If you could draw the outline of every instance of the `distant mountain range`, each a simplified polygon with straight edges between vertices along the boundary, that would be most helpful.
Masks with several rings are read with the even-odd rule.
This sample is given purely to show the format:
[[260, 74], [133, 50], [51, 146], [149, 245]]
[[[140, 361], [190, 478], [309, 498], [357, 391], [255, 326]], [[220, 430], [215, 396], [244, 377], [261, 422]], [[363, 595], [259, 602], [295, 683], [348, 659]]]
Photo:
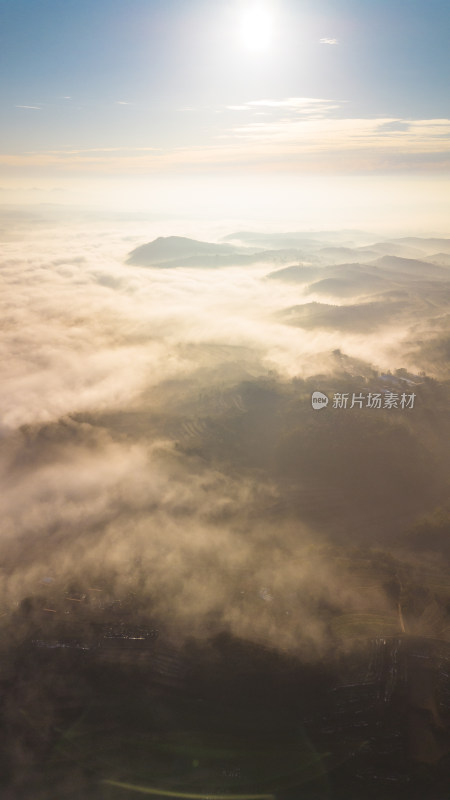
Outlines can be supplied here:
[[[173, 267], [205, 267], [210, 268], [251, 265], [257, 263], [271, 263], [294, 264], [302, 262], [327, 266], [352, 263], [359, 264], [376, 263], [382, 268], [391, 267], [400, 270], [416, 270], [415, 261], [423, 262], [427, 258], [427, 263], [444, 268], [450, 264], [450, 239], [430, 239], [408, 238], [367, 243], [368, 234], [352, 232], [337, 233], [327, 232], [312, 234], [297, 233], [275, 234], [261, 234], [241, 232], [226, 236], [223, 242], [217, 243], [206, 242], [178, 236], [161, 237], [135, 248], [128, 256], [127, 263], [131, 265], [162, 268]], [[346, 244], [341, 243], [344, 235]], [[428, 275], [432, 271], [428, 265]]]
[[251, 265], [259, 262], [278, 263], [286, 263], [299, 260], [303, 254], [299, 251], [291, 248], [269, 251], [246, 247], [239, 247], [228, 244], [203, 242], [183, 237], [171, 236], [169, 237], [160, 237], [153, 241], [136, 248], [129, 255], [127, 263], [131, 265], [162, 268], [183, 267], [193, 267], [210, 268]]

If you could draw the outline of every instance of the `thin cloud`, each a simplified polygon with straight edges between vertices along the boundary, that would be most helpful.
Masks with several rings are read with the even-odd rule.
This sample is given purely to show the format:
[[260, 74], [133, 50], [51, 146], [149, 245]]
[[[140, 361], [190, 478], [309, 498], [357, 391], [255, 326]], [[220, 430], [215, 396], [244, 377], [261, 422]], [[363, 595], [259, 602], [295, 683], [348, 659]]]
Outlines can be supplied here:
[[[167, 173], [180, 168], [193, 172], [233, 165], [252, 170], [256, 168], [272, 172], [278, 169], [329, 174], [344, 170], [351, 172], [363, 169], [372, 172], [388, 169], [395, 171], [412, 167], [431, 172], [442, 169], [449, 163], [448, 141], [450, 134], [450, 119], [414, 120], [401, 120], [390, 118], [368, 118], [336, 117], [335, 112], [342, 108], [342, 103], [316, 98], [289, 98], [280, 100], [256, 100], [245, 104], [254, 111], [252, 121], [226, 126], [213, 138], [199, 146], [181, 146], [164, 149], [148, 147], [73, 148], [69, 150], [0, 154], [0, 165], [20, 167], [37, 166], [74, 171], [85, 165], [98, 172], [127, 172], [134, 174], [146, 170], [150, 173]], [[261, 112], [268, 114], [267, 118], [255, 117]]]
[[14, 107], [19, 108], [28, 109], [41, 110], [41, 108], [40, 106], [30, 105], [17, 105]]
[[319, 41], [319, 43], [327, 45], [336, 45], [338, 44], [338, 40], [335, 38], [330, 38], [324, 37], [326, 38], [321, 38]]
[[329, 105], [331, 101], [327, 99], [306, 97], [291, 97], [280, 100], [265, 99], [250, 101], [247, 106], [252, 107], [256, 106], [259, 107], [276, 108], [301, 109], [318, 106]]
[[92, 153], [125, 152], [141, 152], [158, 151], [160, 148], [146, 147], [138, 147], [136, 148], [123, 146], [125, 147], [108, 147], [88, 148], [84, 148], [64, 150], [54, 150], [46, 151], [47, 153], [63, 155], [74, 154]]
[[410, 130], [410, 123], [400, 120], [393, 120], [393, 121], [381, 124], [378, 128], [379, 132], [381, 133], [402, 132]]

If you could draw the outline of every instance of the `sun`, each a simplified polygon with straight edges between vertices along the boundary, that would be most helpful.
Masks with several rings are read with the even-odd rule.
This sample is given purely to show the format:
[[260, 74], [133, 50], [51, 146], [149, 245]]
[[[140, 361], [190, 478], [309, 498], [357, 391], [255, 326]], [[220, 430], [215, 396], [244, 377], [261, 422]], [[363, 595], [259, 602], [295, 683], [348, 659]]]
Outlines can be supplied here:
[[255, 4], [243, 11], [240, 24], [240, 38], [243, 45], [249, 50], [253, 52], [262, 52], [268, 49], [271, 44], [273, 23], [272, 16], [267, 8]]

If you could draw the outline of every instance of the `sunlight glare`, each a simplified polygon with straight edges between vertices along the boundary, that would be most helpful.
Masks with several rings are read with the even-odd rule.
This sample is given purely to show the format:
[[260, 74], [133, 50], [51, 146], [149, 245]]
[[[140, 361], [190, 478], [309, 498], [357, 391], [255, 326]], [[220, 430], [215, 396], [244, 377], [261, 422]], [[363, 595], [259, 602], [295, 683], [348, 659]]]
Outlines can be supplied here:
[[242, 42], [247, 49], [253, 52], [260, 52], [266, 50], [270, 44], [272, 36], [272, 19], [271, 15], [267, 9], [262, 7], [253, 5], [244, 11], [241, 21], [240, 30], [240, 37]]

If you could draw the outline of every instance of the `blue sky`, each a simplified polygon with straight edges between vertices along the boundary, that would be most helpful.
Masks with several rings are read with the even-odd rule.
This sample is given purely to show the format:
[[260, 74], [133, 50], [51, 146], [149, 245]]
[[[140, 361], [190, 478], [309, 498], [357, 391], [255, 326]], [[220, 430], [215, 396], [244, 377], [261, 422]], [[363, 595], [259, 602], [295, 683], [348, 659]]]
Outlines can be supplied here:
[[[0, 103], [2, 118], [0, 137], [0, 181], [5, 185], [26, 175], [42, 180], [74, 173], [88, 175], [212, 174], [224, 170], [310, 174], [428, 174], [442, 177], [449, 164], [449, 54], [450, 3], [446, 0], [201, 0], [0, 0]], [[240, 34], [241, 19], [248, 8], [267, 11], [271, 29], [271, 41], [256, 53], [245, 45]]]
[[[357, 111], [375, 114], [438, 116], [448, 102], [450, 4], [445, 0], [279, 0], [270, 4], [276, 18], [276, 38], [282, 47], [282, 56], [260, 58], [258, 65], [249, 65], [244, 75], [234, 34], [243, 2], [192, 0], [63, 0], [1, 0], [1, 46], [2, 102], [37, 99], [51, 101], [62, 95], [72, 95], [84, 102], [112, 100], [119, 94], [137, 102], [213, 102], [218, 94], [222, 102], [251, 99], [256, 90], [284, 95], [332, 96], [351, 99]], [[319, 40], [326, 37], [339, 39], [337, 46], [319, 46]]]

